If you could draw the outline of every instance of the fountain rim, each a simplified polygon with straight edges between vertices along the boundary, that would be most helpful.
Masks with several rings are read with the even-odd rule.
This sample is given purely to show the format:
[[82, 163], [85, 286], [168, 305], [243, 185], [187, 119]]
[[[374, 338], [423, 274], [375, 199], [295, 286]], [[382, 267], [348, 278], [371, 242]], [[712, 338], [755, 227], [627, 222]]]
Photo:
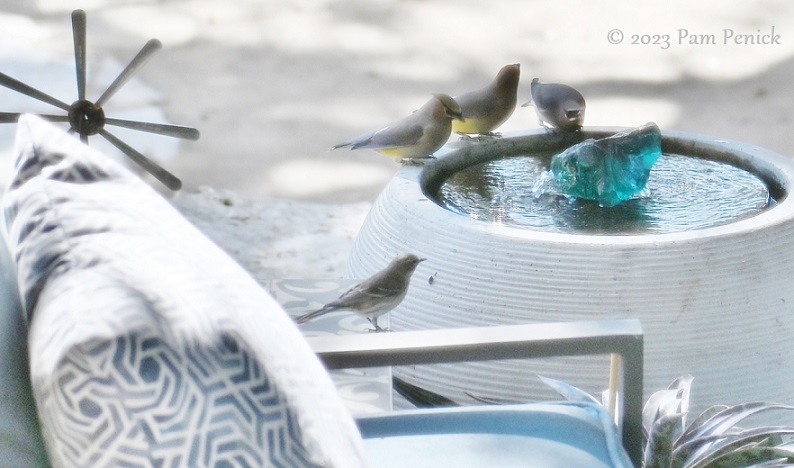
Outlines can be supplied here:
[[477, 221], [444, 208], [434, 196], [448, 176], [474, 164], [494, 159], [494, 153], [499, 151], [500, 157], [561, 149], [589, 138], [602, 138], [631, 128], [630, 127], [585, 127], [579, 132], [563, 134], [545, 129], [528, 130], [495, 138], [462, 140], [449, 143], [435, 154], [435, 158], [422, 165], [404, 165], [394, 177], [408, 183], [400, 185], [406, 199], [421, 201], [412, 206], [419, 218], [432, 219], [457, 227], [522, 239], [560, 243], [587, 244], [626, 244], [695, 241], [744, 232], [750, 232], [794, 220], [794, 197], [789, 196], [794, 189], [794, 160], [762, 147], [738, 141], [709, 135], [670, 130], [662, 132], [662, 150], [666, 152], [703, 158], [726, 163], [748, 171], [765, 182], [776, 204], [754, 216], [724, 225], [669, 233], [614, 234], [564, 233], [536, 230]]

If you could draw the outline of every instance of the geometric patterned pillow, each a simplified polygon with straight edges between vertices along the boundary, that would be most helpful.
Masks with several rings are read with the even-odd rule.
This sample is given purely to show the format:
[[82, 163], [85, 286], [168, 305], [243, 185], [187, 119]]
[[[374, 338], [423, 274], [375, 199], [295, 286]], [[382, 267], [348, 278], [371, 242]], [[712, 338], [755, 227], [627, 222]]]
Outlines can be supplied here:
[[17, 135], [15, 173], [4, 199], [11, 251], [16, 261], [19, 287], [29, 326], [29, 351], [34, 395], [50, 460], [55, 466], [364, 466], [363, 446], [357, 428], [321, 364], [283, 310], [246, 272], [188, 222], [159, 195], [124, 168], [35, 116], [22, 116]]

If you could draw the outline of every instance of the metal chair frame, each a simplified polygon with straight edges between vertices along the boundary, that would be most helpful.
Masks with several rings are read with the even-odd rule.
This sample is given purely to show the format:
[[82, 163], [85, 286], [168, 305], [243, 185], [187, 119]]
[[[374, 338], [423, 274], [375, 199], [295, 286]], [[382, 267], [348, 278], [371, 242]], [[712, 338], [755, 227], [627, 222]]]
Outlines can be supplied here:
[[644, 339], [640, 321], [633, 319], [610, 320], [516, 325], [337, 336], [308, 337], [308, 342], [328, 369], [358, 368], [407, 365], [584, 355], [612, 354], [612, 374], [617, 379], [611, 379], [610, 385], [617, 384], [617, 394], [621, 396], [616, 421], [618, 428], [622, 433], [623, 444], [634, 465], [640, 466], [642, 455], [642, 416]]

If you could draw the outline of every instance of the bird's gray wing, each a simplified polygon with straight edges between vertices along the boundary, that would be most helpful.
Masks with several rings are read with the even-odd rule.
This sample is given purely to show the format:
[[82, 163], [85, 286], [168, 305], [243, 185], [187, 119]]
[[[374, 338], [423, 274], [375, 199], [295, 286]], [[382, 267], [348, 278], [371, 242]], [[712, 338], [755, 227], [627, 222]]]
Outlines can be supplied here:
[[[548, 84], [538, 85], [538, 89], [533, 90], [532, 95], [532, 102], [537, 108], [542, 109], [548, 109], [553, 106], [558, 101], [559, 97], [553, 90], [547, 88]], [[543, 88], [539, 87], [543, 85]]]
[[555, 83], [539, 83], [533, 85], [531, 94], [536, 106], [542, 109], [549, 109], [556, 106], [572, 105], [581, 108], [584, 102], [580, 94], [574, 89], [566, 85]]
[[381, 129], [374, 131], [370, 131], [366, 133], [360, 135], [345, 142], [337, 144], [331, 147], [330, 150], [333, 150], [345, 147], [353, 147], [354, 150], [357, 146], [354, 145], [360, 145], [364, 142], [368, 141], [371, 137]]
[[531, 97], [534, 104], [538, 109], [545, 110], [560, 104], [562, 100], [566, 98], [567, 90], [568, 88], [557, 83], [541, 83], [533, 80], [531, 87]]
[[479, 118], [491, 115], [499, 110], [502, 103], [497, 100], [497, 96], [488, 87], [463, 94], [454, 98], [461, 108], [464, 118]]
[[307, 313], [296, 318], [295, 321], [299, 324], [304, 323], [312, 319], [325, 314], [337, 309], [329, 305], [325, 305], [320, 309]]
[[381, 271], [372, 277], [354, 286], [349, 290], [343, 294], [336, 300], [328, 304], [326, 307], [347, 308], [360, 309], [363, 304], [368, 304], [373, 301], [389, 298], [400, 295], [405, 288], [405, 285], [389, 276], [386, 271]]
[[420, 140], [424, 133], [422, 125], [412, 119], [406, 122], [399, 122], [383, 128], [353, 143], [351, 149], [364, 148], [376, 149], [381, 148], [400, 147], [414, 145]]

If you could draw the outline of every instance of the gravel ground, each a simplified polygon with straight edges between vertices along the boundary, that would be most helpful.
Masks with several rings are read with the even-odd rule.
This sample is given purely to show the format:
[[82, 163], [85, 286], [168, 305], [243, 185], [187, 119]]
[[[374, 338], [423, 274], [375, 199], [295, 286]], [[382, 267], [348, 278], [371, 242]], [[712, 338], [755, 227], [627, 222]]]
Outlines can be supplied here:
[[[0, 8], [0, 70], [69, 103], [76, 99], [70, 14], [74, 7], [88, 12], [88, 96], [96, 99], [150, 37], [159, 38], [165, 47], [104, 107], [109, 116], [196, 126], [203, 136], [195, 143], [119, 130], [125, 140], [181, 177], [186, 189], [173, 200], [200, 227], [262, 277], [336, 276], [368, 206], [400, 166], [370, 151], [327, 151], [331, 145], [412, 112], [435, 91], [456, 95], [488, 83], [503, 64], [521, 63], [520, 101], [528, 101], [531, 78], [570, 83], [582, 91], [588, 102], [586, 125], [638, 125], [654, 120], [661, 127], [746, 141], [786, 154], [794, 154], [794, 140], [791, 136], [794, 60], [794, 2], [779, 0], [741, 2], [620, 0], [606, 4], [582, 0], [542, 1], [496, 0], [485, 4], [472, 0], [334, 0], [267, 2], [251, 0], [143, 0], [111, 1], [5, 0]], [[0, 111], [51, 112], [56, 109], [0, 88]], [[13, 125], [0, 125], [0, 185], [6, 179], [13, 139]], [[519, 108], [501, 130], [512, 131], [537, 127], [532, 108]]]

